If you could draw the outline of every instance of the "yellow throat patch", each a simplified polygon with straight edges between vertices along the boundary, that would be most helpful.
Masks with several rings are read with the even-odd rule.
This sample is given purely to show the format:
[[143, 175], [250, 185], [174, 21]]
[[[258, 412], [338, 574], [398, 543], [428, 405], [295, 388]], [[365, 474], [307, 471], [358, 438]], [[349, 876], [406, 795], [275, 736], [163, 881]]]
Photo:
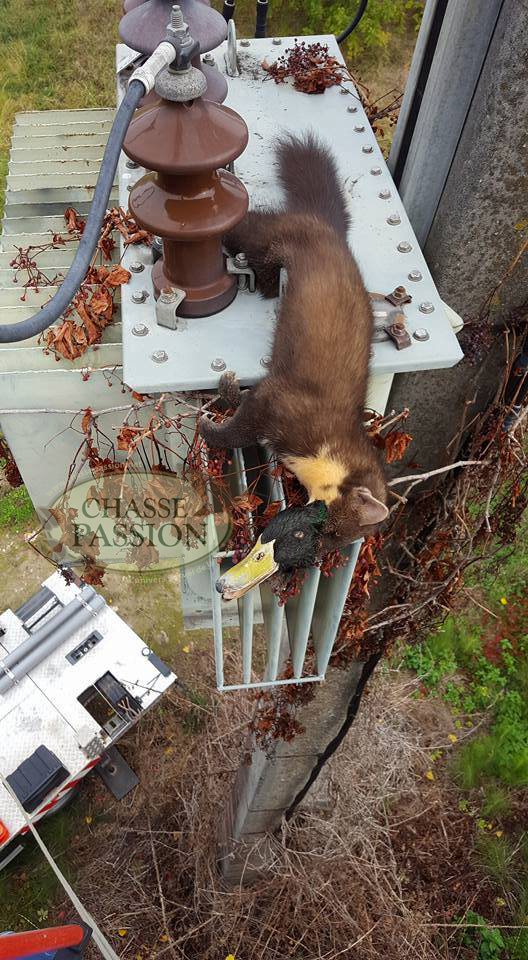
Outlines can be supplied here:
[[284, 458], [284, 465], [294, 473], [299, 481], [308, 492], [310, 501], [321, 500], [328, 505], [339, 496], [339, 488], [347, 474], [347, 467], [339, 460], [332, 456], [328, 448], [323, 445], [315, 456], [305, 457], [292, 456]]

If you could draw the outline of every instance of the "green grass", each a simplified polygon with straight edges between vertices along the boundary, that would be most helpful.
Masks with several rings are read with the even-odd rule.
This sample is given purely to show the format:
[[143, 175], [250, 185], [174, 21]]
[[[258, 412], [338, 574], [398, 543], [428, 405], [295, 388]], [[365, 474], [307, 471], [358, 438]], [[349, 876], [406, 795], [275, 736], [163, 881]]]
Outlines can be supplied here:
[[[51, 926], [59, 922], [53, 912], [62, 888], [36, 845], [31, 842], [23, 852], [0, 875], [0, 930], [20, 930], [38, 927]], [[73, 881], [75, 876], [75, 866], [67, 856], [72, 838], [85, 823], [75, 799], [68, 807], [39, 825], [39, 833], [68, 880]]]
[[9, 490], [4, 496], [0, 497], [0, 529], [7, 529], [15, 532], [19, 532], [25, 528], [34, 515], [33, 506], [25, 487], [21, 486]]
[[[450, 707], [457, 727], [463, 730], [466, 724], [478, 726], [477, 734], [455, 747], [447, 769], [464, 795], [459, 802], [460, 810], [475, 818], [475, 854], [496, 890], [504, 912], [504, 924], [528, 924], [528, 836], [514, 811], [514, 802], [519, 807], [519, 796], [513, 792], [528, 786], [528, 518], [524, 518], [515, 545], [499, 551], [490, 564], [472, 575], [466, 583], [479, 605], [468, 602], [463, 611], [452, 614], [418, 646], [403, 651], [402, 664], [416, 671], [421, 680], [422, 693], [442, 698]], [[494, 926], [481, 917], [483, 930], [464, 934], [463, 945], [474, 948], [474, 957], [480, 960], [528, 960], [528, 931], [504, 933], [502, 945]]]
[[2, 83], [0, 87], [0, 178], [2, 189], [7, 166], [8, 152], [14, 115], [19, 111], [55, 108], [72, 108], [114, 105], [114, 49], [121, 10], [121, 0], [52, 0], [3, 0], [0, 4], [0, 61], [2, 65]]

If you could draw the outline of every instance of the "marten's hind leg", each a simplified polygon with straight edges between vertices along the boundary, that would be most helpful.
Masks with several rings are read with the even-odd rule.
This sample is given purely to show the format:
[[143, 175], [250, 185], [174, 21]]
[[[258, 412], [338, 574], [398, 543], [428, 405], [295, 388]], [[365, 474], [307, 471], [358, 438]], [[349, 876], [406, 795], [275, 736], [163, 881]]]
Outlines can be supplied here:
[[255, 271], [258, 290], [266, 297], [276, 297], [279, 292], [279, 280], [281, 264], [272, 252], [274, 242], [284, 229], [285, 221], [285, 214], [269, 211], [251, 211], [224, 239], [225, 246], [232, 255], [242, 252], [247, 255], [249, 266]]

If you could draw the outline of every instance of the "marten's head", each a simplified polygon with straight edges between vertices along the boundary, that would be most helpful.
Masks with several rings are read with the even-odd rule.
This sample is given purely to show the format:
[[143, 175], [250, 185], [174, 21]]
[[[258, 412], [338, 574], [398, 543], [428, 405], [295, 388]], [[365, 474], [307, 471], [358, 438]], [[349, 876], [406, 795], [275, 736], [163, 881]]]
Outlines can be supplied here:
[[341, 487], [338, 496], [328, 505], [328, 515], [322, 531], [323, 537], [322, 547], [325, 553], [347, 545], [374, 532], [377, 528], [388, 516], [388, 509], [384, 502], [373, 494], [369, 487], [356, 485], [345, 482]]
[[373, 532], [388, 514], [387, 507], [380, 500], [376, 499], [368, 488], [353, 486], [343, 490], [342, 494], [328, 506], [321, 500], [309, 503], [301, 507], [291, 507], [276, 514], [267, 526], [248, 555], [217, 581], [216, 588], [225, 600], [239, 598], [251, 588], [261, 583], [278, 571], [284, 572], [315, 565], [328, 552], [341, 548]]

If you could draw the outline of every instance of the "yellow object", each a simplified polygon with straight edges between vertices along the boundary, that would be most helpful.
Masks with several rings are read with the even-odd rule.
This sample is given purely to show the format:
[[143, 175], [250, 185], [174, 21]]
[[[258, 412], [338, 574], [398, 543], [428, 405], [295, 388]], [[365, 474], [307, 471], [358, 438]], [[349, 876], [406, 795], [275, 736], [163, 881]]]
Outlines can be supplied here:
[[344, 463], [333, 457], [328, 447], [323, 445], [315, 456], [306, 457], [294, 456], [286, 457], [283, 461], [286, 467], [294, 473], [299, 481], [308, 492], [310, 501], [321, 500], [328, 505], [338, 497], [339, 488], [346, 476], [348, 471]]
[[191, 646], [187, 645], [183, 647], [182, 648], [182, 652], [188, 654], [190, 651], [190, 647]]
[[501, 596], [500, 601], [502, 605], [507, 605], [508, 602], [506, 597], [502, 597]]
[[456, 741], [457, 743], [457, 736], [453, 734], [448, 734], [448, 739], [453, 745]]
[[435, 779], [434, 774], [432, 770], [428, 770], [425, 774], [426, 779], [432, 781]]
[[273, 540], [263, 544], [260, 536], [249, 554], [237, 564], [227, 571], [219, 582], [223, 583], [223, 600], [230, 600], [238, 598], [249, 589], [255, 586], [273, 574], [278, 568], [278, 564], [274, 558]]
[[119, 936], [123, 938], [124, 937], [125, 937], [127, 932], [126, 929], [120, 929], [117, 931]]

